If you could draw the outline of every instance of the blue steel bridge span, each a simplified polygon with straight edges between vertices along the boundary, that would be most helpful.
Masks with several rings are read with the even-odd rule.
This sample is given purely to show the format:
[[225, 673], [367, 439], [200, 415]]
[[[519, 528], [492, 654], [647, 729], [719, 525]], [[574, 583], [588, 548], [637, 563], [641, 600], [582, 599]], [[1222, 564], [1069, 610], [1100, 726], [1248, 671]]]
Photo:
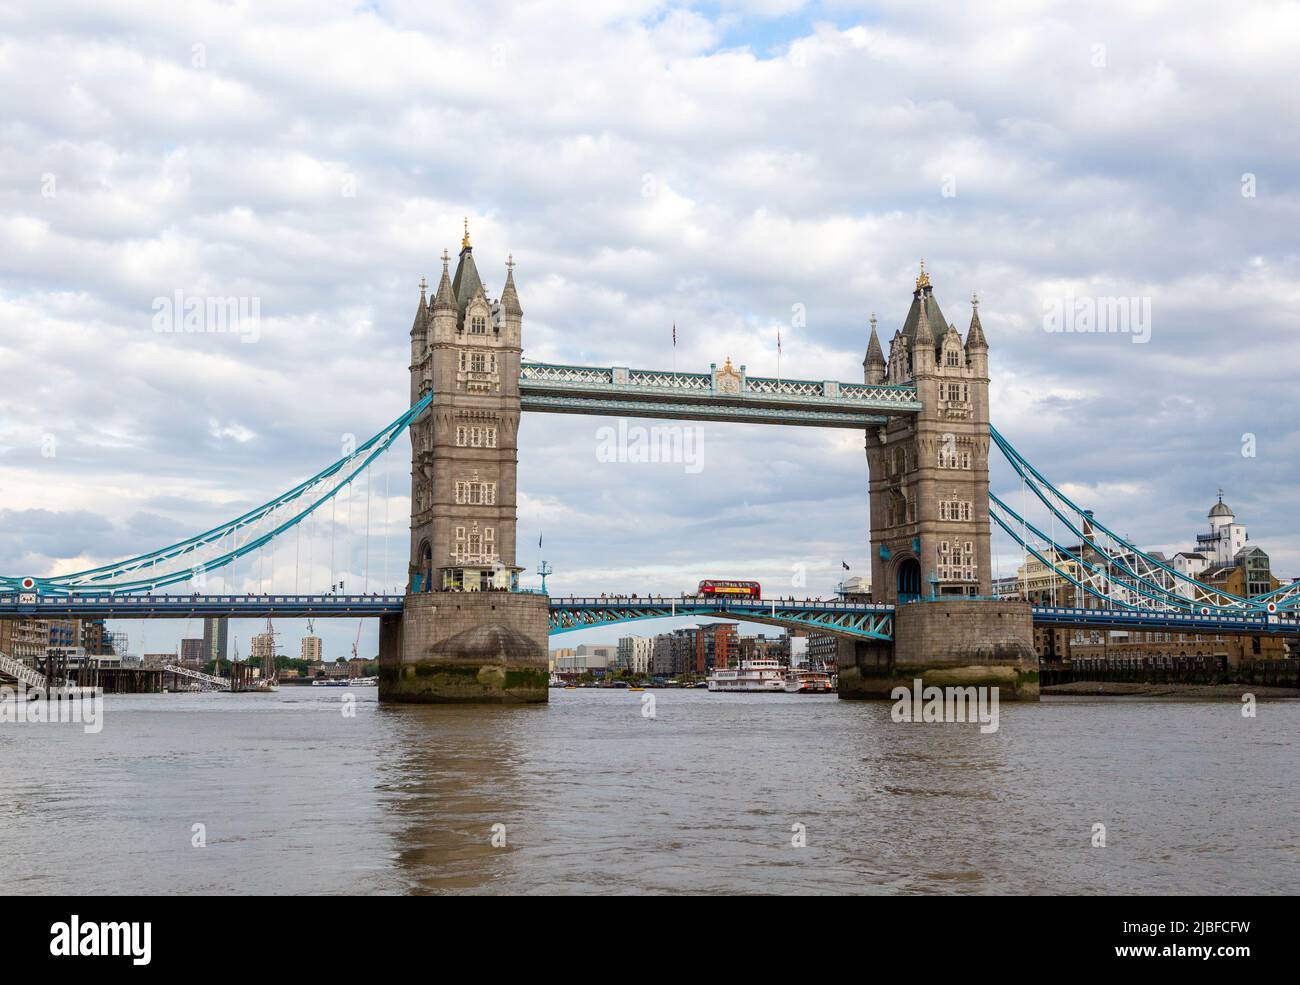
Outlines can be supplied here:
[[[731, 619], [850, 638], [885, 641], [893, 638], [895, 605], [838, 599], [720, 599], [689, 597], [611, 595], [549, 598], [550, 633], [558, 634], [606, 626], [675, 617]], [[403, 594], [250, 594], [101, 594], [61, 595], [0, 595], [0, 618], [79, 619], [181, 619], [219, 617], [239, 619], [280, 618], [374, 618], [403, 612]], [[1200, 612], [1033, 606], [1035, 624], [1149, 631], [1245, 634], [1300, 633], [1300, 619], [1293, 613]]]

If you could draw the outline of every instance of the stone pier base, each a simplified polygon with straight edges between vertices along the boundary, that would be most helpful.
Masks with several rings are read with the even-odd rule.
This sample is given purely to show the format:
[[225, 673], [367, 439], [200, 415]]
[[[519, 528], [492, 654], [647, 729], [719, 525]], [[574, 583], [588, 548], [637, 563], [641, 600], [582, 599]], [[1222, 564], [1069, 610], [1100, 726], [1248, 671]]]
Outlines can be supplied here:
[[548, 598], [537, 594], [497, 592], [437, 592], [406, 595], [403, 614], [382, 617], [380, 632], [379, 697], [381, 701], [428, 703], [545, 703], [548, 699]]
[[999, 700], [1039, 700], [1038, 660], [1033, 645], [1032, 611], [1028, 603], [954, 599], [904, 604], [896, 610], [893, 644], [841, 639], [838, 654], [839, 697], [849, 699], [889, 698], [894, 687], [912, 687], [915, 679], [921, 679], [924, 686], [999, 686]]

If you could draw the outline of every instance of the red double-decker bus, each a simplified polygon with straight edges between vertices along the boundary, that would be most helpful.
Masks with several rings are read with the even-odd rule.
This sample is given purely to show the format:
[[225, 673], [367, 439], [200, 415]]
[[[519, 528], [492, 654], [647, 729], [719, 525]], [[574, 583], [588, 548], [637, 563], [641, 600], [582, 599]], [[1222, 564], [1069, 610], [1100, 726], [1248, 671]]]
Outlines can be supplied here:
[[754, 581], [704, 580], [699, 583], [697, 590], [698, 596], [711, 597], [717, 596], [761, 598], [761, 588], [759, 583]]

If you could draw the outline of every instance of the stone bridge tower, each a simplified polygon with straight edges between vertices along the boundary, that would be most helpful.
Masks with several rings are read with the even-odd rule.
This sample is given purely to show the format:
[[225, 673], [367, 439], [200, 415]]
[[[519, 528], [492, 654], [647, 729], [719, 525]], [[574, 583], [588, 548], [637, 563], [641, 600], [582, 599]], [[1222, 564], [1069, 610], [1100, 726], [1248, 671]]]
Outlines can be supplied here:
[[924, 409], [914, 417], [893, 417], [888, 425], [868, 434], [866, 449], [870, 478], [873, 596], [882, 601], [909, 601], [928, 596], [991, 596], [992, 588], [988, 507], [989, 403], [988, 347], [978, 315], [978, 300], [972, 297], [972, 312], [966, 340], [943, 317], [923, 262], [907, 317], [891, 341], [889, 360], [885, 362], [873, 320], [865, 367], [866, 383], [913, 383]]
[[441, 278], [430, 302], [424, 280], [411, 332], [410, 399], [413, 404], [432, 391], [432, 405], [409, 427], [412, 447], [411, 534], [407, 595], [402, 616], [387, 618], [381, 628], [380, 699], [408, 701], [545, 701], [547, 697], [547, 599], [519, 591], [516, 557], [516, 493], [522, 315], [510, 259], [500, 299], [489, 299], [477, 269], [466, 224], [454, 277], [449, 272], [450, 258], [444, 250]]
[[441, 278], [431, 303], [427, 305], [423, 287], [411, 335], [411, 403], [433, 390], [431, 410], [412, 424], [412, 511], [409, 591], [416, 593], [445, 590], [517, 589], [519, 568], [515, 567], [517, 438], [520, 414], [519, 381], [522, 315], [510, 260], [501, 299], [489, 301], [479, 275], [466, 229], [454, 277], [450, 276], [445, 251]]
[[913, 417], [897, 417], [865, 436], [869, 472], [873, 599], [896, 604], [892, 644], [865, 644], [841, 640], [838, 657], [841, 698], [890, 697], [895, 686], [911, 688], [918, 678], [927, 686], [996, 686], [1003, 700], [1038, 698], [1038, 662], [1033, 646], [1032, 611], [1026, 603], [992, 600], [991, 549], [988, 507], [990, 433], [988, 348], [974, 296], [966, 339], [944, 319], [923, 262], [908, 313], [892, 340], [887, 361], [877, 335], [874, 315], [864, 367], [866, 384], [914, 384], [923, 409]]

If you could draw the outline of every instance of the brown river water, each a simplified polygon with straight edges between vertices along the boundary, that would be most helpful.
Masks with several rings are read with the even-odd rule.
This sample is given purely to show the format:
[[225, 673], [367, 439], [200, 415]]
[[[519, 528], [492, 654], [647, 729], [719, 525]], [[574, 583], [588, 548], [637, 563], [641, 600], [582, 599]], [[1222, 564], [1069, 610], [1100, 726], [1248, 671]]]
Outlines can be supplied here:
[[[655, 717], [643, 716], [640, 693], [611, 690], [552, 691], [549, 706], [509, 708], [379, 706], [374, 688], [285, 688], [278, 693], [106, 696], [102, 732], [87, 735], [78, 724], [0, 724], [0, 847], [7, 893], [161, 894], [166, 893], [863, 893], [1269, 894], [1300, 893], [1300, 701], [1261, 703], [1253, 720], [1234, 703], [1052, 697], [1036, 704], [1002, 704], [998, 731], [982, 735], [977, 724], [894, 723], [888, 703], [844, 702], [832, 696], [715, 694], [697, 690], [655, 690]], [[1093, 846], [1093, 825], [1105, 825], [1105, 847]]]

